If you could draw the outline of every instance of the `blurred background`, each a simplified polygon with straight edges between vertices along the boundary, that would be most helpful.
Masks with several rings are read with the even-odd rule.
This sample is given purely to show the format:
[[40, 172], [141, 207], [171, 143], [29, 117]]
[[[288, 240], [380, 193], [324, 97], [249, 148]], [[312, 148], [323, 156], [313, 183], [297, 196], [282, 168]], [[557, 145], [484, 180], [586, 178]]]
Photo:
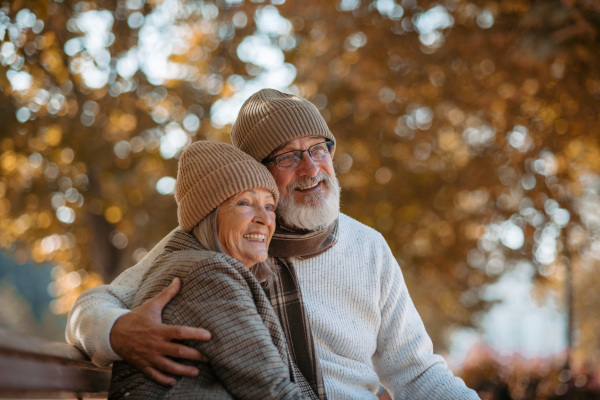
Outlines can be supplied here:
[[316, 104], [338, 140], [335, 162], [342, 188], [342, 211], [383, 233], [400, 264], [412, 296], [438, 352], [446, 356], [452, 369], [485, 399], [600, 399], [600, 291], [600, 2], [593, 0], [270, 0], [150, 0], [84, 1], [16, 0], [0, 3], [0, 251], [0, 327], [62, 341], [66, 314], [81, 291], [112, 280], [119, 272], [140, 260], [153, 245], [177, 224], [173, 193], [178, 155], [194, 140], [229, 141], [229, 131], [243, 101], [259, 88], [271, 87], [301, 95]]

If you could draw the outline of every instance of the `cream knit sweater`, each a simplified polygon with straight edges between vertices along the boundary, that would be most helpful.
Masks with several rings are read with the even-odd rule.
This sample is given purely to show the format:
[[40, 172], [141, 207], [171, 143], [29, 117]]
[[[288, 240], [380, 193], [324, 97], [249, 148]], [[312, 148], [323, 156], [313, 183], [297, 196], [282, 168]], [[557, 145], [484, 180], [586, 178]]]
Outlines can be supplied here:
[[[465, 386], [462, 380], [451, 373], [442, 357], [433, 354], [431, 341], [408, 293], [400, 268], [382, 236], [372, 229], [341, 213], [338, 243], [323, 254], [306, 260], [293, 259], [300, 283], [322, 369], [326, 391], [330, 399], [375, 399], [380, 381], [388, 390], [394, 399], [479, 399], [476, 393]], [[110, 330], [117, 318], [127, 312], [144, 272], [163, 248], [168, 237], [160, 242], [142, 261], [124, 272], [110, 285], [104, 285], [87, 291], [80, 296], [70, 313], [66, 334], [68, 342], [82, 349], [99, 365], [105, 365], [119, 358], [110, 347], [109, 338]]]

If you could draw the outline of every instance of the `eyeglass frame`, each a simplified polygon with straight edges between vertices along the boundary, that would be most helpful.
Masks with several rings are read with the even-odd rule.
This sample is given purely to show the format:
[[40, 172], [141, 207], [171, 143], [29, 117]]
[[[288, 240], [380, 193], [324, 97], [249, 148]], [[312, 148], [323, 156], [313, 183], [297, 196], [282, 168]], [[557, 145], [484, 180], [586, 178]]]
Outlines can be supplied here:
[[[311, 148], [325, 143], [327, 150], [328, 154], [331, 155], [331, 148], [335, 145], [335, 141], [331, 140], [325, 140], [325, 141], [313, 144], [306, 149], [302, 150], [293, 150], [279, 154], [273, 157], [263, 159], [261, 163], [266, 164], [273, 163], [274, 161], [278, 168], [283, 169], [289, 169], [297, 167], [301, 163], [304, 156], [303, 153], [307, 152], [312, 160], [316, 162], [318, 161], [322, 161], [324, 158], [318, 160], [314, 159], [310, 151]], [[300, 152], [300, 158], [297, 165], [291, 167], [285, 168], [281, 168], [278, 163], [277, 159], [282, 156], [290, 153], [294, 153], [296, 152]]]

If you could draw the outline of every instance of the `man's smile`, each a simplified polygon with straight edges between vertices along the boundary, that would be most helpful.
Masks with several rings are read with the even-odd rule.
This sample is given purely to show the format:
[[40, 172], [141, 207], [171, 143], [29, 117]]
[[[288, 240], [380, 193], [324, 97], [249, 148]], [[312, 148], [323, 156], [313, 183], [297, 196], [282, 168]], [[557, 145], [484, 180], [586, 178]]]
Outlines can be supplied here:
[[317, 181], [313, 182], [309, 182], [302, 184], [298, 185], [298, 187], [294, 190], [303, 191], [307, 191], [311, 189], [314, 189], [318, 187], [320, 188], [321, 184], [322, 181]]

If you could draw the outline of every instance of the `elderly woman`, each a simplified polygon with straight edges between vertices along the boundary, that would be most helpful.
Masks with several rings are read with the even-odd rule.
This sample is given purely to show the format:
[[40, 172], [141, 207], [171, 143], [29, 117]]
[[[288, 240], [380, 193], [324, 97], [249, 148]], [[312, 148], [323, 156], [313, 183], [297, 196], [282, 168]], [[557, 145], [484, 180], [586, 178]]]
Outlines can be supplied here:
[[109, 399], [193, 399], [199, 398], [222, 399], [238, 398], [257, 399], [290, 399], [315, 397], [301, 375], [294, 368], [279, 322], [259, 282], [268, 279], [273, 270], [268, 261], [268, 246], [275, 229], [275, 210], [279, 195], [275, 182], [266, 168], [246, 154], [230, 145], [200, 141], [187, 147], [180, 158], [175, 189], [180, 230], [176, 233], [144, 277], [134, 299], [134, 307], [153, 297], [178, 277], [181, 281], [181, 288], [178, 295], [164, 308], [162, 317], [164, 322], [175, 325], [199, 326], [208, 329], [212, 335], [210, 342], [185, 341], [187, 345], [198, 349], [210, 359], [209, 364], [195, 363], [200, 372], [197, 377], [179, 377], [174, 387], [167, 387], [154, 382], [137, 369], [122, 361], [114, 364]]

